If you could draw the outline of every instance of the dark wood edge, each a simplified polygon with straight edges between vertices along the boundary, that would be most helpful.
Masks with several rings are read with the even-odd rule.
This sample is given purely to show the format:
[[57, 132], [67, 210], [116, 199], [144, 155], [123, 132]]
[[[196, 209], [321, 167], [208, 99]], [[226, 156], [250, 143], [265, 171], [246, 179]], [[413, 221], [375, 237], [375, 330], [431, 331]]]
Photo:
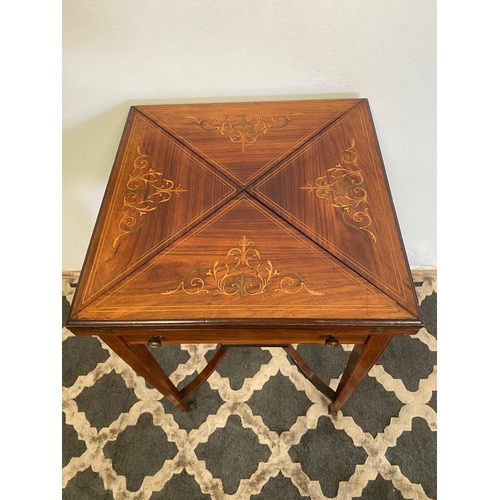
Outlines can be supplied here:
[[[418, 298], [416, 294], [415, 288], [406, 250], [395, 206], [394, 201], [390, 187], [389, 181], [379, 142], [378, 137], [375, 131], [375, 125], [369, 102], [366, 98], [364, 103], [366, 106], [368, 116], [371, 122], [374, 133], [374, 139], [382, 166], [382, 171], [386, 186], [388, 196], [391, 206], [397, 232], [399, 239], [403, 257], [408, 275], [410, 280], [413, 295], [418, 319], [419, 321], [423, 322], [421, 309], [418, 302]], [[400, 303], [400, 305], [413, 314], [415, 313], [409, 310], [406, 306]]]
[[81, 304], [80, 296], [83, 292], [89, 277], [87, 272], [85, 272], [90, 256], [96, 252], [102, 228], [98, 228], [98, 221], [104, 217], [104, 213], [107, 209], [110, 203], [110, 195], [114, 187], [114, 180], [119, 174], [120, 167], [123, 156], [123, 146], [128, 139], [133, 121], [132, 117], [138, 112], [131, 107], [128, 111], [120, 140], [110, 172], [103, 197], [101, 203], [92, 232], [91, 236], [73, 298], [69, 312], [68, 317], [71, 317], [85, 307]]
[[423, 322], [419, 319], [397, 320], [355, 320], [341, 320], [293, 319], [284, 318], [272, 319], [266, 318], [262, 319], [222, 319], [212, 320], [208, 319], [190, 320], [129, 320], [125, 321], [109, 320], [83, 320], [69, 319], [65, 326], [69, 329], [116, 329], [164, 329], [187, 330], [194, 328], [205, 330], [225, 328], [249, 328], [253, 327], [275, 329], [291, 328], [315, 330], [325, 328], [346, 328], [350, 329], [375, 328], [388, 328], [392, 329], [407, 328], [423, 328]]
[[258, 105], [259, 104], [278, 103], [307, 102], [329, 101], [333, 102], [344, 101], [360, 101], [366, 99], [361, 97], [327, 98], [322, 97], [317, 99], [312, 98], [306, 99], [301, 99], [300, 96], [295, 99], [288, 98], [284, 99], [278, 99], [282, 96], [276, 95], [277, 99], [249, 101], [246, 97], [245, 100], [240, 100], [235, 96], [235, 100], [225, 101], [209, 101], [191, 102], [187, 103], [183, 101], [167, 103], [145, 104], [136, 104], [131, 107], [138, 108], [156, 108], [160, 106], [171, 107], [179, 106], [216, 105], [227, 105], [250, 104]]

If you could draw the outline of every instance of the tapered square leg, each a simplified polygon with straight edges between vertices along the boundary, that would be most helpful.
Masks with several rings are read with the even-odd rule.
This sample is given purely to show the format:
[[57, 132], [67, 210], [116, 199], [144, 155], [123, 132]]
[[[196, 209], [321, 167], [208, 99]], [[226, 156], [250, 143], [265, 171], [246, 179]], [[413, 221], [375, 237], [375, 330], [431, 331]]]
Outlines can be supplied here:
[[101, 340], [107, 344], [110, 348], [136, 371], [140, 375], [145, 379], [171, 402], [177, 407], [183, 411], [189, 411], [189, 404], [183, 400], [180, 393], [165, 373], [161, 367], [144, 344], [128, 344], [125, 338], [116, 336], [100, 336]]
[[378, 334], [370, 336], [365, 344], [357, 344], [353, 349], [346, 366], [338, 387], [335, 393], [335, 397], [329, 408], [330, 413], [337, 413], [370, 370], [382, 354], [388, 345], [392, 337], [391, 335], [384, 335]]

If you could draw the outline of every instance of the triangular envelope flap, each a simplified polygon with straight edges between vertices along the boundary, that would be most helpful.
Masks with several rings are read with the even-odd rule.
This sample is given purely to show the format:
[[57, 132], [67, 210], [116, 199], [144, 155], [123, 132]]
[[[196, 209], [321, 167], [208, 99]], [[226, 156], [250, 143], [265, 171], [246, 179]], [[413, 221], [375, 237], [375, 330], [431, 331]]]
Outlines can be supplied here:
[[246, 103], [234, 103], [136, 106], [138, 110], [143, 113], [223, 172], [243, 187], [247, 185], [327, 125], [358, 103], [361, 99], [338, 99], [336, 100], [284, 101]]
[[391, 297], [416, 316], [417, 312], [410, 275], [401, 239], [367, 102], [364, 101], [334, 123], [258, 181], [250, 188], [257, 198]]
[[98, 319], [145, 320], [249, 318], [371, 319], [376, 318], [395, 319], [408, 318], [409, 314], [390, 298], [248, 195], [243, 194], [228, 203], [207, 219], [160, 253], [78, 314], [76, 319]]
[[86, 261], [93, 263], [88, 270], [84, 265], [74, 309], [80, 309], [119, 281], [205, 217], [214, 211], [236, 193], [236, 186], [217, 171], [141, 114], [131, 110], [110, 180], [114, 190], [105, 197], [105, 204], [101, 209]]

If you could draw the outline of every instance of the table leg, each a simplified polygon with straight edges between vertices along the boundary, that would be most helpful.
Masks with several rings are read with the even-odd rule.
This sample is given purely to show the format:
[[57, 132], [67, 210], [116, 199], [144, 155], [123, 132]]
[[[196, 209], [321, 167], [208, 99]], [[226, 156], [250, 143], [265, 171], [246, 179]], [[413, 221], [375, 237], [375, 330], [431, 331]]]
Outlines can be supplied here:
[[378, 334], [370, 336], [365, 344], [358, 344], [354, 347], [342, 376], [338, 387], [335, 393], [335, 397], [329, 408], [330, 413], [337, 413], [370, 370], [382, 354], [388, 345], [392, 337], [391, 335], [384, 335]]
[[315, 374], [312, 370], [305, 362], [301, 357], [297, 351], [290, 344], [284, 348], [304, 376], [321, 392], [333, 402], [335, 398], [335, 392]]
[[208, 378], [213, 372], [224, 357], [230, 348], [230, 346], [221, 345], [216, 352], [210, 361], [202, 371], [188, 384], [180, 391], [180, 395], [182, 399], [186, 398], [199, 388]]
[[101, 340], [106, 343], [109, 347], [139, 374], [168, 399], [168, 400], [183, 411], [189, 411], [189, 404], [182, 400], [181, 394], [165, 373], [156, 360], [144, 344], [129, 344], [124, 337], [109, 336], [100, 336]]

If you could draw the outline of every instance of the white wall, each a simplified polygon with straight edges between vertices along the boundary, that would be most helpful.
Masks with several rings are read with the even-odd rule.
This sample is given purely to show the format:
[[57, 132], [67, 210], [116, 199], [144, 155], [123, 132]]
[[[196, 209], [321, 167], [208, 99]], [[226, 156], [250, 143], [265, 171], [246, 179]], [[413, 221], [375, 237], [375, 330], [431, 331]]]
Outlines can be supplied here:
[[398, 217], [411, 266], [436, 266], [436, 0], [250, 0], [63, 0], [63, 270], [77, 270], [81, 268], [129, 107], [134, 104], [320, 98], [365, 97], [369, 99]]

